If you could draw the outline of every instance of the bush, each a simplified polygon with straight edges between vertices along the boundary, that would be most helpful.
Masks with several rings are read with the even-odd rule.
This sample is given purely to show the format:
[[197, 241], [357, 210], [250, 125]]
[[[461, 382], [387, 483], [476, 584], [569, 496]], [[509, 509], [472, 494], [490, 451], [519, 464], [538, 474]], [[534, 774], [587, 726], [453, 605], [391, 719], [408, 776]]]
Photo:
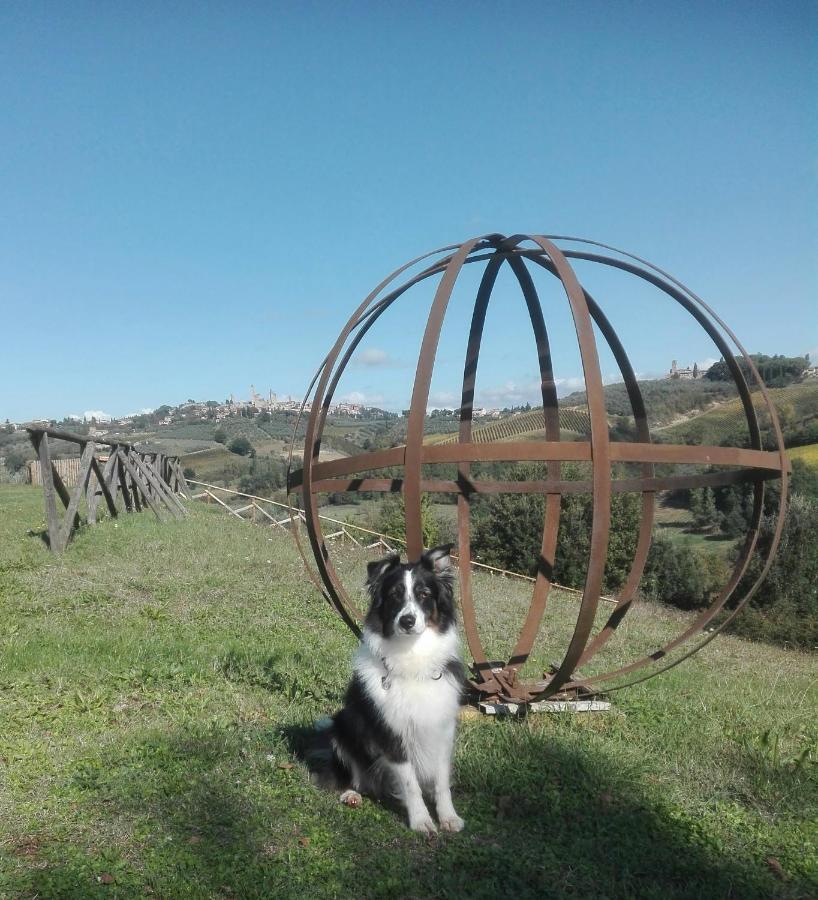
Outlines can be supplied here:
[[285, 487], [286, 479], [286, 463], [282, 460], [267, 458], [260, 460], [254, 458], [249, 472], [241, 476], [239, 483], [239, 490], [244, 493], [252, 494], [269, 497], [272, 493]]
[[729, 568], [722, 558], [687, 545], [680, 546], [664, 535], [655, 533], [640, 585], [641, 594], [650, 599], [661, 601], [685, 610], [702, 608], [708, 606], [715, 593], [724, 587], [729, 577]]
[[233, 439], [229, 445], [228, 448], [231, 452], [240, 456], [254, 456], [254, 448], [247, 438], [243, 436], [240, 436]]
[[222, 428], [218, 428], [214, 433], [213, 438], [214, 441], [221, 444], [226, 444], [227, 440], [227, 434]]
[[[405, 541], [406, 534], [405, 527], [405, 506], [403, 494], [390, 494], [384, 499], [376, 522], [373, 527], [376, 531], [389, 537], [396, 537]], [[426, 548], [439, 545], [440, 528], [429, 498], [427, 494], [421, 494], [421, 519], [423, 544]]]
[[[499, 494], [476, 502], [472, 542], [473, 554], [487, 564], [533, 576], [541, 564], [541, 550], [545, 505], [545, 496], [529, 494]], [[571, 494], [562, 496], [555, 565], [552, 577], [557, 583], [576, 588], [583, 588], [590, 551], [593, 505], [591, 494]], [[611, 505], [611, 527], [604, 579], [604, 591], [615, 592], [622, 586], [630, 570], [636, 547], [640, 517], [640, 498], [635, 493], [613, 494]], [[538, 468], [527, 463], [513, 466], [507, 475], [513, 480], [534, 480], [542, 476]], [[577, 478], [582, 474], [578, 468], [566, 467], [565, 478]]]
[[[818, 501], [794, 492], [791, 497], [777, 554], [768, 574], [757, 593], [729, 627], [734, 632], [744, 636], [811, 649], [818, 646]], [[775, 525], [775, 516], [765, 516], [762, 521], [758, 544], [759, 553], [755, 554], [750, 566], [736, 593], [737, 600], [743, 597], [760, 573], [763, 559], [772, 542]]]

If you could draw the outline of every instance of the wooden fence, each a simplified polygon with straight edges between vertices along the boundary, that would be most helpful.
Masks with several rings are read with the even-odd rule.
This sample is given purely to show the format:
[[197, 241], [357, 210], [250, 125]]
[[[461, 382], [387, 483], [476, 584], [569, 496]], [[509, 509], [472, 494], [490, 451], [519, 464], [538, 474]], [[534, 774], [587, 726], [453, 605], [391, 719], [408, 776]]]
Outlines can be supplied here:
[[[305, 522], [303, 512], [284, 503], [195, 480], [189, 479], [189, 484], [202, 488], [198, 493], [189, 494], [190, 498], [209, 503], [214, 502], [232, 515], [244, 521], [287, 530], [295, 523]], [[324, 534], [324, 540], [347, 540], [354, 545], [365, 550], [387, 553], [403, 549], [406, 543], [404, 539], [384, 534], [366, 527], [319, 514], [320, 520], [336, 527], [331, 533]], [[519, 573], [492, 566], [472, 560], [471, 568], [494, 574], [534, 583], [535, 578]], [[583, 591], [554, 583], [554, 587], [571, 594], [582, 596]], [[240, 498], [249, 502], [236, 507], [225, 501], [224, 497]], [[616, 598], [601, 596], [603, 602], [616, 603]], [[277, 515], [271, 514], [269, 508], [277, 511]]]
[[[72, 487], [76, 485], [80, 472], [80, 457], [72, 457], [72, 458], [52, 460], [52, 464], [58, 473], [65, 487]], [[33, 485], [38, 486], [42, 485], [42, 477], [41, 464], [39, 460], [35, 460], [28, 463], [29, 482]]]
[[[29, 436], [38, 456], [40, 477], [44, 493], [50, 550], [56, 553], [65, 549], [80, 521], [83, 501], [88, 525], [96, 522], [100, 501], [104, 500], [110, 516], [117, 517], [121, 509], [129, 513], [149, 508], [160, 521], [184, 518], [188, 513], [178, 495], [190, 496], [178, 457], [139, 452], [131, 444], [106, 441], [48, 428], [28, 428]], [[67, 484], [59, 469], [59, 462], [50, 458], [49, 437], [76, 444], [81, 448], [74, 485]], [[57, 506], [57, 497], [62, 502], [66, 512], [61, 520]]]

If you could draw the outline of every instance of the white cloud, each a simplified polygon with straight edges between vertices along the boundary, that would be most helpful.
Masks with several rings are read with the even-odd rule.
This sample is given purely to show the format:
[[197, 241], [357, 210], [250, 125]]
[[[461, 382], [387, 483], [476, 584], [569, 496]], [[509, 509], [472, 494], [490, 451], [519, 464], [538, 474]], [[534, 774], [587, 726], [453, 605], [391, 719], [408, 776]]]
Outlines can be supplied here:
[[353, 357], [352, 363], [354, 367], [362, 367], [369, 368], [394, 366], [395, 362], [386, 351], [376, 348], [367, 348]]
[[705, 372], [714, 364], [720, 360], [716, 359], [718, 358], [708, 357], [703, 360], [697, 361], [696, 366], [697, 364], [699, 372]]
[[453, 409], [459, 406], [461, 398], [460, 395], [447, 391], [439, 391], [430, 393], [429, 402], [427, 408], [430, 410], [435, 408], [442, 409]]
[[341, 398], [341, 402], [366, 406], [371, 406], [382, 407], [384, 403], [384, 397], [380, 394], [370, 394], [357, 391], [351, 391]]
[[539, 382], [529, 381], [520, 382], [512, 380], [508, 380], [502, 384], [482, 389], [477, 391], [475, 406], [500, 407], [518, 406], [528, 402], [537, 403], [541, 398], [539, 391]]

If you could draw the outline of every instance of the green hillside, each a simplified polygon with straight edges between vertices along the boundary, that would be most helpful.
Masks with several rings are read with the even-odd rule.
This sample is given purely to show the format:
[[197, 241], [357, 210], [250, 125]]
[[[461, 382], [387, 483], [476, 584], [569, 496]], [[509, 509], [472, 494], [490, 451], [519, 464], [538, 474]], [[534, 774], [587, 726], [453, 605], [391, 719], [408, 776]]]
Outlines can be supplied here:
[[[741, 443], [747, 440], [748, 433], [745, 415], [740, 399], [734, 399], [710, 411], [658, 431], [657, 435], [664, 441], [688, 443], [716, 444], [725, 443]], [[769, 389], [769, 394], [777, 410], [786, 437], [799, 429], [818, 423], [818, 382], [807, 382], [782, 388]], [[761, 392], [755, 392], [752, 397], [763, 428], [769, 421]]]
[[[408, 831], [398, 810], [369, 800], [353, 811], [314, 786], [300, 757], [313, 722], [339, 708], [355, 643], [306, 578], [290, 538], [196, 503], [188, 520], [160, 525], [146, 512], [81, 530], [63, 557], [52, 557], [39, 537], [43, 524], [42, 494], [32, 487], [0, 488], [0, 897], [17, 898], [382, 898], [671, 898], [807, 898], [818, 894], [818, 786], [815, 763], [818, 735], [814, 657], [722, 636], [699, 655], [663, 676], [613, 695], [613, 711], [590, 715], [533, 715], [521, 721], [466, 716], [457, 739], [453, 793], [467, 830], [426, 840]], [[505, 652], [529, 598], [529, 585], [475, 575], [475, 592], [489, 652]], [[654, 647], [687, 621], [683, 613], [639, 604], [625, 621], [623, 639], [639, 649]], [[548, 636], [536, 646], [536, 667], [558, 658], [573, 627], [577, 609], [574, 597], [558, 593], [549, 601]], [[335, 557], [347, 583], [360, 585], [366, 557], [351, 549]], [[608, 661], [624, 658], [614, 647]]]
[[[671, 379], [641, 380], [638, 385], [645, 404], [650, 426], [667, 424], [680, 416], [687, 416], [699, 411], [704, 411], [714, 404], [725, 402], [738, 394], [732, 382], [717, 382], [701, 379], [694, 381]], [[633, 416], [632, 409], [625, 385], [620, 383], [606, 385], [604, 389], [605, 406], [609, 416]], [[575, 392], [559, 401], [567, 406], [586, 406], [587, 401], [585, 392]]]
[[[519, 439], [535, 436], [541, 438], [544, 434], [545, 425], [543, 409], [539, 408], [521, 413], [517, 413], [492, 422], [475, 424], [472, 431], [472, 440], [477, 443], [486, 443]], [[590, 434], [590, 419], [586, 408], [571, 408], [559, 407], [559, 420], [562, 439], [568, 439]], [[428, 444], [442, 444], [455, 443], [457, 439], [457, 432], [450, 434], [431, 435], [426, 437], [424, 442]]]

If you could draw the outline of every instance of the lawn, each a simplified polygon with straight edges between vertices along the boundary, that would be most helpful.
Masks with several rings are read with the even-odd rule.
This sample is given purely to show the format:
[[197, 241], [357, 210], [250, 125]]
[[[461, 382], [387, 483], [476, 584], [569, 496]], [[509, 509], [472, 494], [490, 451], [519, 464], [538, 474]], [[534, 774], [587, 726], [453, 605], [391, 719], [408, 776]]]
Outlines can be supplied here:
[[[42, 496], [37, 488], [3, 486], [0, 500], [0, 898], [36, 897], [515, 898], [806, 898], [818, 895], [818, 731], [815, 657], [721, 636], [697, 656], [659, 678], [612, 694], [613, 710], [606, 714], [536, 716], [514, 721], [464, 715], [455, 759], [454, 802], [467, 824], [464, 833], [424, 839], [408, 831], [399, 812], [368, 801], [356, 812], [314, 787], [300, 756], [312, 722], [338, 708], [348, 673], [353, 639], [311, 586], [287, 535], [241, 522], [212, 507], [194, 504], [188, 520], [159, 525], [148, 512], [82, 529], [63, 557], [53, 557], [42, 542]], [[486, 640], [501, 653], [527, 603], [525, 584], [487, 577], [475, 581]], [[683, 625], [682, 613], [640, 604], [623, 637], [641, 650]], [[557, 595], [531, 671], [558, 657], [577, 607], [569, 595]], [[360, 583], [364, 564], [358, 550], [341, 550], [338, 567], [352, 583]], [[606, 663], [626, 658], [621, 647], [614, 646]]]
[[792, 448], [787, 451], [791, 460], [801, 460], [811, 467], [818, 468], [818, 444], [811, 444], [809, 445]]

